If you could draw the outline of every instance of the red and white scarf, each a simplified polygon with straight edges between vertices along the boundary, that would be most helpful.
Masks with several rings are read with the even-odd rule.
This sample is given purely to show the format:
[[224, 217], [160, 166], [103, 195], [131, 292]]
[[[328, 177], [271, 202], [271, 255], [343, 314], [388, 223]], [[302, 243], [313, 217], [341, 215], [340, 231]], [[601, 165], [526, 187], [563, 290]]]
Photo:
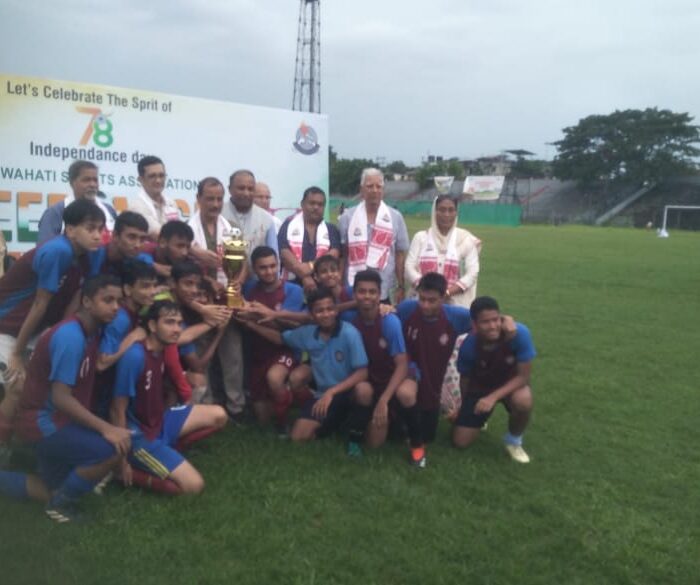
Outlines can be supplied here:
[[368, 242], [368, 229], [366, 208], [364, 200], [356, 208], [350, 220], [348, 231], [348, 284], [353, 285], [355, 276], [359, 271], [370, 268], [382, 271], [387, 264], [393, 241], [393, 225], [389, 208], [382, 200], [376, 214], [376, 219], [372, 231], [371, 238]]
[[[291, 250], [298, 262], [302, 262], [303, 244], [306, 229], [303, 217], [303, 212], [298, 212], [290, 221], [287, 227], [287, 239]], [[325, 221], [321, 221], [316, 228], [316, 252], [314, 259], [318, 258], [326, 254], [330, 249], [330, 238], [328, 228]], [[283, 272], [283, 277], [286, 281], [288, 275], [286, 268]]]
[[[449, 286], [455, 283], [459, 278], [459, 258], [456, 243], [456, 231], [453, 227], [448, 237], [442, 273], [446, 280]], [[432, 228], [427, 231], [427, 238], [425, 246], [421, 252], [419, 259], [419, 269], [421, 274], [424, 275], [429, 272], [440, 272], [438, 268], [438, 259], [439, 249], [436, 240], [433, 236], [433, 230]]]
[[[192, 229], [194, 235], [193, 246], [198, 247], [204, 250], [208, 250], [207, 243], [207, 239], [204, 230], [201, 214], [199, 209], [196, 211], [187, 223]], [[217, 218], [216, 235], [216, 253], [221, 260], [224, 254], [223, 245], [223, 240], [229, 237], [234, 232], [231, 225], [220, 213]], [[217, 269], [217, 281], [224, 285], [229, 282], [221, 264]]]
[[460, 277], [460, 260], [457, 245], [457, 236], [456, 221], [447, 235], [443, 235], [438, 228], [436, 218], [437, 197], [433, 202], [431, 214], [431, 225], [427, 232], [427, 237], [424, 248], [420, 251], [419, 264], [420, 274], [424, 275], [430, 272], [440, 273], [438, 262], [438, 257], [442, 248], [445, 252], [442, 274], [447, 281], [448, 287], [458, 281]]

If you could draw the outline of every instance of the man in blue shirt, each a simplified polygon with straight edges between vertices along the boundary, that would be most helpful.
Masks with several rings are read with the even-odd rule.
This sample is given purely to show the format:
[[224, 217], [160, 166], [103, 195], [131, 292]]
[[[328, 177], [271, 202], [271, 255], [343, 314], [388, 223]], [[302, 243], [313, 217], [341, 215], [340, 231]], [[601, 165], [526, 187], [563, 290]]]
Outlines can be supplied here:
[[372, 412], [372, 391], [369, 385], [361, 385], [368, 377], [368, 360], [359, 331], [349, 323], [339, 321], [333, 293], [326, 288], [318, 288], [308, 295], [307, 301], [314, 323], [280, 333], [275, 330], [255, 324], [248, 324], [251, 329], [274, 343], [286, 345], [296, 350], [308, 352], [315, 386], [314, 396], [303, 405], [299, 418], [292, 427], [291, 438], [295, 441], [306, 441], [331, 435], [347, 417], [349, 421], [348, 455], [354, 456], [361, 455], [360, 443]]
[[462, 405], [455, 423], [453, 438], [454, 445], [461, 448], [469, 446], [478, 436], [481, 428], [491, 415], [497, 403], [501, 402], [509, 413], [508, 431], [504, 438], [506, 450], [512, 459], [521, 463], [528, 463], [530, 459], [522, 447], [522, 436], [529, 420], [533, 402], [529, 381], [532, 361], [536, 354], [529, 331], [523, 324], [516, 323], [515, 335], [505, 335], [498, 303], [492, 297], [478, 297], [472, 304], [470, 310], [474, 325], [475, 334], [469, 336], [460, 348], [457, 366], [461, 375]]

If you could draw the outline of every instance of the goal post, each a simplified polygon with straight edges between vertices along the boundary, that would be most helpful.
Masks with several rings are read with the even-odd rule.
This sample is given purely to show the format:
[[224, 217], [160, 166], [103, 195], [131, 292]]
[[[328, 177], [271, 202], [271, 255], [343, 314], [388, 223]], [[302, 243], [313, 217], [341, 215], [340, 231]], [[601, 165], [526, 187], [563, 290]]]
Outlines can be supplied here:
[[662, 225], [658, 232], [658, 237], [664, 238], [668, 238], [670, 236], [667, 230], [668, 210], [693, 210], [700, 211], [700, 206], [682, 205], [665, 205], [664, 208]]

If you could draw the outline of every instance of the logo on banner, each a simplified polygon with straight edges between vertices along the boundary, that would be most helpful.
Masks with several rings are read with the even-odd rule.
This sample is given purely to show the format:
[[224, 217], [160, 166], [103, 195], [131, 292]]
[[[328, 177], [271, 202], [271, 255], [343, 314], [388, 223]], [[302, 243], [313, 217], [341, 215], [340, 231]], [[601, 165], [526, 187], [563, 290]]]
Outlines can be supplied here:
[[79, 143], [82, 146], [87, 145], [90, 140], [97, 146], [101, 148], [107, 148], [112, 145], [114, 140], [112, 134], [113, 126], [112, 122], [108, 119], [111, 114], [105, 115], [100, 108], [77, 106], [76, 110], [81, 113], [92, 115]]
[[302, 154], [307, 155], [315, 154], [319, 150], [320, 146], [318, 142], [318, 137], [315, 130], [310, 126], [302, 122], [302, 123], [296, 132], [296, 139], [293, 145], [296, 150]]

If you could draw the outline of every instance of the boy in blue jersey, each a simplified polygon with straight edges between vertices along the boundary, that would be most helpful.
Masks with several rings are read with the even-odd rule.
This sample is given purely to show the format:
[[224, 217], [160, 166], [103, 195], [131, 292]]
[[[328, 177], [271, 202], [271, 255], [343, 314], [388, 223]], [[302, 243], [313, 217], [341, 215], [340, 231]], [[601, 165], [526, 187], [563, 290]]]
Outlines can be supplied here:
[[368, 360], [359, 332], [350, 323], [339, 321], [333, 292], [321, 286], [307, 296], [307, 302], [314, 323], [281, 332], [253, 323], [247, 324], [251, 329], [275, 344], [287, 346], [298, 351], [305, 351], [309, 353], [315, 388], [314, 395], [302, 407], [299, 419], [294, 422], [290, 438], [295, 441], [306, 441], [331, 435], [347, 418], [349, 423], [348, 455], [354, 456], [361, 455], [360, 443], [372, 412], [372, 392], [368, 385], [361, 385], [368, 377]]
[[[101, 275], [90, 279], [85, 283], [81, 307], [75, 316], [56, 325], [42, 336], [31, 358], [16, 425], [17, 432], [21, 439], [36, 445], [40, 474], [48, 488], [53, 491], [46, 509], [48, 517], [59, 522], [66, 522], [74, 518], [76, 502], [110, 472], [130, 450], [131, 433], [108, 423], [92, 412], [95, 366], [101, 327], [115, 317], [122, 288], [117, 278], [107, 275]], [[3, 472], [0, 478], [3, 482], [9, 478]]]
[[153, 264], [153, 258], [142, 251], [147, 238], [148, 224], [145, 218], [139, 214], [131, 211], [124, 211], [116, 219], [112, 238], [109, 243], [90, 254], [90, 266], [91, 274], [109, 273], [119, 277], [124, 269], [125, 262], [134, 259]]
[[495, 299], [483, 296], [474, 300], [470, 307], [475, 333], [467, 338], [460, 349], [457, 366], [461, 376], [460, 382], [463, 400], [453, 431], [454, 446], [465, 448], [477, 439], [481, 428], [491, 415], [497, 403], [502, 403], [509, 413], [508, 431], [504, 438], [506, 450], [512, 459], [521, 463], [528, 463], [530, 459], [522, 447], [522, 436], [528, 424], [533, 402], [529, 381], [532, 361], [536, 354], [527, 326], [517, 323], [514, 336], [504, 336], [500, 309]]
[[388, 434], [390, 413], [399, 414], [406, 424], [411, 450], [411, 463], [420, 468], [426, 467], [426, 459], [417, 400], [417, 383], [409, 374], [409, 362], [403, 335], [401, 322], [395, 314], [382, 314], [380, 309], [381, 287], [381, 276], [377, 271], [369, 269], [356, 273], [353, 287], [357, 310], [346, 310], [340, 317], [353, 324], [360, 332], [369, 361], [368, 380], [359, 384], [369, 386], [373, 399], [374, 407], [372, 419], [367, 431], [366, 441], [369, 446], [377, 447], [384, 443]]
[[[268, 424], [273, 413], [276, 430], [282, 435], [286, 433], [288, 411], [292, 401], [292, 394], [288, 385], [291, 372], [298, 366], [299, 360], [295, 352], [270, 342], [253, 331], [252, 336], [247, 340], [250, 359], [250, 370], [249, 374], [252, 406], [258, 422], [263, 425]], [[282, 281], [279, 276], [279, 261], [276, 253], [272, 248], [265, 246], [258, 246], [251, 255], [251, 265], [258, 280], [250, 280], [244, 285], [243, 292], [246, 301], [258, 303], [274, 311], [282, 310], [297, 313], [302, 311], [304, 304], [303, 288], [296, 284]], [[297, 383], [292, 379], [291, 384], [296, 388]], [[245, 325], [246, 321], [240, 321]]]
[[11, 436], [11, 423], [19, 403], [25, 376], [25, 356], [33, 338], [45, 328], [54, 325], [77, 308], [78, 293], [83, 280], [88, 273], [87, 254], [99, 248], [105, 221], [104, 212], [89, 200], [78, 200], [68, 205], [64, 212], [65, 233], [24, 254], [0, 280], [0, 382], [5, 386], [5, 395], [0, 406], [0, 453], [9, 454], [8, 444]]
[[199, 473], [175, 448], [178, 440], [194, 433], [219, 430], [227, 423], [227, 415], [222, 407], [214, 405], [187, 405], [168, 408], [163, 380], [164, 368], [164, 348], [177, 343], [182, 331], [182, 318], [179, 307], [171, 301], [156, 301], [149, 309], [144, 320], [148, 328], [148, 335], [144, 341], [132, 345], [117, 364], [112, 404], [110, 410], [110, 420], [119, 427], [128, 428], [134, 432], [132, 451], [128, 462], [124, 460], [120, 474], [122, 479], [128, 486], [137, 472], [131, 468], [132, 464], [152, 476], [148, 482], [138, 481], [139, 485], [151, 487], [168, 493], [200, 493], [204, 487], [204, 481]]

